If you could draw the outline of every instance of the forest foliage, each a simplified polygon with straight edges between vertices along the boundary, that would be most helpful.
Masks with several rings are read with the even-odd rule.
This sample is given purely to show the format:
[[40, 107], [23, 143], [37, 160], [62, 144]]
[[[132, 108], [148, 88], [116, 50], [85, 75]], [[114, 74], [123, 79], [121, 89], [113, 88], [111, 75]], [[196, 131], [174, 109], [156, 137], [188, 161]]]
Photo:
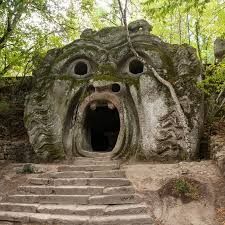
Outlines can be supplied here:
[[[97, 30], [103, 27], [119, 25], [123, 24], [121, 13], [119, 7], [118, 0], [34, 0], [0, 0], [0, 77], [7, 76], [23, 76], [30, 75], [35, 63], [50, 49], [62, 46], [76, 39], [85, 28], [91, 28]], [[198, 56], [206, 67], [206, 79], [198, 85], [208, 96], [217, 95], [216, 99], [220, 98], [223, 94], [225, 86], [225, 63], [215, 64], [213, 49], [214, 40], [218, 37], [225, 38], [225, 0], [138, 0], [129, 0], [127, 14], [128, 22], [137, 19], [147, 19], [153, 26], [153, 34], [160, 36], [163, 40], [172, 44], [181, 44], [186, 43], [196, 48]]]
[[[54, 0], [0, 0], [0, 76], [9, 75], [18, 76], [30, 74], [36, 59], [46, 53], [47, 50], [55, 47], [59, 47], [76, 39], [84, 28], [100, 29], [105, 26], [113, 26], [122, 24], [122, 20], [117, 0], [64, 0], [60, 1]], [[164, 40], [170, 43], [177, 44], [187, 43], [196, 48], [200, 59], [206, 64], [214, 63], [213, 44], [216, 37], [225, 37], [225, 0], [169, 0], [133, 0], [128, 2], [128, 21], [143, 18], [147, 19], [153, 26], [153, 33], [159, 36]]]

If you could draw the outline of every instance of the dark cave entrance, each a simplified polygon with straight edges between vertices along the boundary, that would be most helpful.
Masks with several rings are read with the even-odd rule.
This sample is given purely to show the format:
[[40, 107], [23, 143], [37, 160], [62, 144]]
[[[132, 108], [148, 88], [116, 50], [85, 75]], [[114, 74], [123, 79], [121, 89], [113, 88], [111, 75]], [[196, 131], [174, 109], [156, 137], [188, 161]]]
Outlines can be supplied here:
[[100, 152], [108, 152], [112, 151], [116, 144], [118, 136], [120, 129], [120, 120], [118, 111], [116, 108], [112, 109], [108, 108], [108, 106], [100, 106], [93, 110], [89, 107], [87, 111], [85, 122], [85, 126], [88, 142], [89, 142], [91, 146], [93, 151]]

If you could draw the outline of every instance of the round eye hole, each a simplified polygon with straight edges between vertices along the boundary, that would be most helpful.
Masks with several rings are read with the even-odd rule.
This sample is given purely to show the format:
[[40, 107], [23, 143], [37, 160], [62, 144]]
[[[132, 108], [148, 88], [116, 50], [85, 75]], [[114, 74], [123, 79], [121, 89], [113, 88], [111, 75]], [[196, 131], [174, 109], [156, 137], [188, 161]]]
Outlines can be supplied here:
[[88, 66], [86, 62], [80, 61], [76, 63], [74, 69], [74, 73], [81, 76], [84, 75], [86, 75], [88, 72]]
[[130, 61], [129, 64], [129, 72], [133, 74], [140, 74], [144, 72], [144, 64], [140, 61], [136, 59], [134, 59]]
[[84, 59], [78, 59], [73, 62], [69, 68], [70, 73], [74, 75], [79, 78], [84, 77], [86, 77], [90, 75], [91, 67], [91, 66], [88, 60]]

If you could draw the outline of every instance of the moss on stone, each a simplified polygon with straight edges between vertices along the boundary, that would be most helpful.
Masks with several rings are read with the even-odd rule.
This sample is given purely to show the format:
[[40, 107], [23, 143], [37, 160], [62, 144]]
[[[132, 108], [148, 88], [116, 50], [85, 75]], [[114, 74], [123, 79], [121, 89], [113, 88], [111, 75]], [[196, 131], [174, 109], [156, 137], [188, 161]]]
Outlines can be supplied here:
[[[75, 53], [79, 53], [81, 51], [81, 47], [78, 45], [74, 45], [76, 44], [72, 45], [71, 44], [70, 48], [66, 49], [64, 53], [62, 54], [57, 58], [56, 59], [54, 63], [55, 64], [59, 63], [60, 62], [63, 60], [68, 59], [68, 60], [72, 57], [73, 57]], [[82, 49], [83, 51], [85, 48], [86, 55], [88, 51], [92, 51], [96, 52], [96, 47], [94, 45], [82, 44]]]
[[57, 148], [53, 147], [55, 148], [49, 149], [49, 154], [48, 156], [50, 161], [53, 160], [64, 159], [65, 157], [65, 155], [62, 149]]
[[111, 65], [105, 65], [101, 67], [101, 71], [99, 71], [91, 76], [84, 78], [77, 78], [67, 74], [65, 74], [57, 76], [52, 76], [51, 80], [60, 80], [71, 81], [71, 86], [73, 87], [87, 84], [90, 80], [97, 81], [102, 81], [119, 82], [124, 83], [129, 85], [133, 85], [137, 87], [139, 87], [139, 76], [135, 77], [127, 74], [117, 75], [115, 70], [113, 69]]
[[73, 87], [75, 86], [79, 86], [84, 84], [88, 82], [90, 78], [80, 79], [73, 77], [74, 76], [63, 74], [65, 75], [61, 75], [55, 78], [55, 80], [60, 80], [64, 81], [62, 80], [67, 81], [71, 81], [71, 83]]
[[137, 77], [137, 78], [125, 75], [120, 75], [122, 76], [117, 75], [99, 74], [97, 75], [95, 75], [92, 79], [95, 81], [106, 81], [115, 82], [119, 82], [130, 85], [130, 86], [133, 85], [138, 88], [139, 88], [139, 77]]
[[57, 144], [49, 144], [45, 145], [42, 149], [42, 151], [37, 153], [37, 156], [40, 161], [51, 162], [55, 160], [57, 160], [64, 159], [65, 157], [65, 153], [64, 155], [63, 149], [55, 146]]
[[0, 103], [0, 112], [4, 112], [2, 113], [9, 111], [10, 107], [10, 105], [7, 101], [3, 100], [1, 100]]

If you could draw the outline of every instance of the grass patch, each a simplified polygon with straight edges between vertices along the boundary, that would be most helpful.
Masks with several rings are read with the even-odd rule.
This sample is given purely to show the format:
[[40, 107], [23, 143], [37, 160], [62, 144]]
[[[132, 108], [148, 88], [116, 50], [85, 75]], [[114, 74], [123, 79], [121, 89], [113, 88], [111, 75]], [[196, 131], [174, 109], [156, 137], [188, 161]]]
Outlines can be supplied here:
[[181, 178], [172, 179], [163, 186], [159, 191], [160, 197], [168, 196], [172, 196], [176, 198], [180, 198], [184, 204], [195, 200], [199, 200], [204, 194], [205, 190], [205, 186], [199, 182], [193, 179], [185, 177], [179, 177]]
[[35, 168], [32, 164], [25, 164], [22, 168], [17, 171], [17, 173], [26, 174], [32, 174], [37, 172]]
[[200, 196], [200, 194], [198, 188], [198, 187], [195, 182], [191, 181], [192, 180], [188, 180], [185, 178], [181, 178], [177, 180], [176, 179], [174, 186], [174, 194], [180, 195], [178, 196], [180, 197], [184, 197], [189, 198], [194, 200], [198, 200]]

